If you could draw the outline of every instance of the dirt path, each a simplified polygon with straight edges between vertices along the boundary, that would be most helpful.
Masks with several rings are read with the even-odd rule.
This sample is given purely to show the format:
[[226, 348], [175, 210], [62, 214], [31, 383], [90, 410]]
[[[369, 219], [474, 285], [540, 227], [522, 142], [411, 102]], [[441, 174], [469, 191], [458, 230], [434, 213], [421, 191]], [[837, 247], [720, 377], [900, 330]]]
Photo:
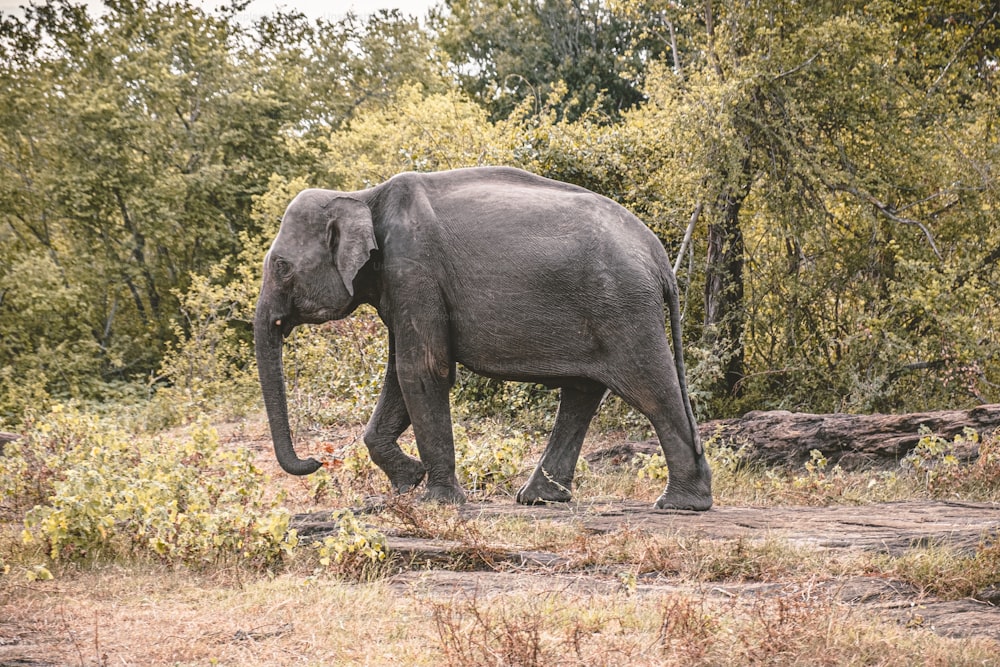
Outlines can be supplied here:
[[[864, 551], [897, 555], [915, 547], [938, 544], [972, 552], [984, 537], [1000, 532], [1000, 504], [918, 501], [859, 506], [757, 508], [751, 507], [717, 507], [707, 513], [653, 511], [647, 504], [617, 502], [527, 507], [500, 501], [468, 504], [461, 511], [467, 518], [516, 517], [574, 523], [589, 532], [603, 533], [626, 527], [683, 536], [699, 536], [711, 539], [763, 541], [776, 538], [817, 549], [844, 552]], [[988, 636], [1000, 641], [1000, 591], [987, 591], [984, 599], [940, 600], [923, 594], [908, 584], [879, 577], [860, 576], [808, 582], [808, 591], [798, 582], [696, 584], [655, 576], [642, 578], [635, 587], [637, 594], [684, 591], [730, 599], [796, 593], [797, 586], [803, 595], [826, 594], [876, 613], [953, 637]], [[461, 590], [482, 592], [545, 588], [579, 592], [614, 589], [622, 585], [613, 575], [560, 568], [567, 561], [561, 554], [542, 552], [490, 552], [495, 568], [463, 573], [434, 566], [469, 551], [468, 545], [407, 537], [389, 537], [390, 548], [426, 565], [397, 575], [392, 585], [449, 595]], [[322, 530], [321, 516], [299, 517], [300, 528]]]

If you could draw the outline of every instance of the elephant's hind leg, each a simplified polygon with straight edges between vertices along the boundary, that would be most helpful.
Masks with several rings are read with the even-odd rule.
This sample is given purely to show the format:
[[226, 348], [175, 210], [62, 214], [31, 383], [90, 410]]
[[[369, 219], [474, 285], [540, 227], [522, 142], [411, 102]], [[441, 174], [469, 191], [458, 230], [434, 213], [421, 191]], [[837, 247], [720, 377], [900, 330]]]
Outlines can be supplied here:
[[690, 423], [680, 390], [672, 358], [665, 341], [658, 354], [650, 353], [647, 363], [633, 370], [628, 381], [611, 389], [648, 418], [656, 431], [669, 471], [669, 483], [654, 506], [659, 509], [707, 510], [712, 506], [711, 471], [697, 440], [696, 427]]
[[393, 340], [390, 336], [389, 361], [387, 365], [383, 386], [375, 409], [366, 427], [364, 440], [372, 460], [389, 478], [394, 492], [401, 494], [409, 492], [422, 482], [427, 472], [421, 461], [409, 456], [402, 451], [397, 442], [400, 435], [410, 426], [411, 420], [405, 404], [396, 371]]
[[547, 446], [539, 463], [526, 484], [517, 492], [516, 501], [522, 504], [539, 504], [547, 502], [566, 502], [570, 500], [575, 469], [584, 439], [592, 419], [602, 401], [607, 389], [596, 383], [585, 388], [573, 387], [563, 388], [554, 427]]

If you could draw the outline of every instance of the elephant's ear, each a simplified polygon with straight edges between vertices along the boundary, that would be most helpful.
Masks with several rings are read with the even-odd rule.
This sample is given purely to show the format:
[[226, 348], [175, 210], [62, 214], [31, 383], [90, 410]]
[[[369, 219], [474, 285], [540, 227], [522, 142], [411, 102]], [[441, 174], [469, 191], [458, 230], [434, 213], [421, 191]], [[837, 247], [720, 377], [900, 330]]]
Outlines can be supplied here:
[[331, 214], [327, 227], [327, 243], [333, 255], [335, 265], [349, 294], [354, 297], [353, 282], [358, 273], [370, 257], [370, 253], [377, 248], [374, 232], [371, 211], [365, 203], [348, 197], [337, 197], [328, 204], [326, 208]]

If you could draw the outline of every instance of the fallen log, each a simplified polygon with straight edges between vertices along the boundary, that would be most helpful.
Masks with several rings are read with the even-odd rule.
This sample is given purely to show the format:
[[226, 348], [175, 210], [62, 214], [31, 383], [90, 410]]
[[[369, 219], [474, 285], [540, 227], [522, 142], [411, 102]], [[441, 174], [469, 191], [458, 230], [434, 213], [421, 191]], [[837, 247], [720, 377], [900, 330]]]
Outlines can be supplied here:
[[[980, 406], [969, 410], [952, 410], [892, 415], [814, 414], [783, 411], [755, 411], [738, 418], [705, 423], [700, 429], [703, 441], [714, 436], [733, 447], [745, 446], [748, 459], [770, 465], [800, 465], [809, 460], [811, 450], [819, 450], [831, 464], [839, 464], [846, 469], [875, 465], [895, 464], [910, 452], [927, 432], [950, 440], [970, 429], [982, 435], [1000, 428], [1000, 404]], [[956, 448], [956, 455], [964, 459], [974, 459], [978, 454], [978, 447], [972, 442]]]
[[[742, 447], [747, 461], [773, 466], [800, 466], [810, 460], [811, 450], [819, 450], [831, 465], [839, 464], [846, 469], [895, 465], [913, 449], [924, 435], [922, 429], [950, 441], [970, 428], [983, 436], [1000, 428], [1000, 404], [980, 406], [969, 410], [951, 410], [893, 415], [815, 414], [780, 411], [755, 411], [738, 418], [704, 422], [699, 428], [703, 442], [715, 437], [720, 443], [736, 449]], [[625, 443], [588, 455], [588, 461], [623, 461], [638, 452], [648, 453], [659, 451], [657, 440], [634, 443]], [[971, 460], [978, 456], [978, 445], [970, 442], [956, 447], [954, 452], [960, 459]]]

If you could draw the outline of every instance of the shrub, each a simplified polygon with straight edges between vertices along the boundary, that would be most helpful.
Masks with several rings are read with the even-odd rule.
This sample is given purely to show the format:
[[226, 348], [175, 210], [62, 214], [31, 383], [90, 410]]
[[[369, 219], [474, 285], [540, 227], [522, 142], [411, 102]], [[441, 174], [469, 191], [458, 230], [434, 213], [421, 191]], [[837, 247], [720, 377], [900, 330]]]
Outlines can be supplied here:
[[458, 413], [463, 417], [474, 418], [486, 416], [507, 420], [526, 428], [547, 429], [552, 425], [558, 404], [559, 393], [548, 389], [540, 385], [517, 382], [506, 382], [480, 376], [460, 367], [457, 376], [456, 385], [452, 392], [452, 401]]
[[260, 567], [280, 561], [297, 543], [295, 532], [289, 530], [289, 513], [278, 505], [283, 498], [266, 493], [266, 477], [256, 468], [247, 449], [221, 449], [216, 432], [201, 421], [184, 437], [134, 437], [109, 422], [58, 405], [49, 416], [28, 422], [25, 437], [10, 447], [0, 462], [0, 493], [20, 508], [30, 507], [24, 515], [24, 540], [43, 542], [53, 561], [82, 560], [98, 556], [114, 558], [154, 558], [192, 565], [237, 559]]
[[318, 563], [324, 571], [346, 578], [360, 580], [377, 573], [375, 568], [387, 560], [387, 550], [385, 536], [375, 529], [360, 522], [349, 509], [332, 512], [330, 520], [338, 524], [338, 532], [334, 535], [329, 535], [312, 543], [318, 558]]
[[285, 344], [284, 363], [291, 418], [305, 424], [364, 423], [373, 411], [380, 393], [388, 354], [388, 335], [373, 309], [365, 305], [348, 318], [318, 326], [299, 326]]
[[[922, 486], [935, 497], [960, 497], [995, 498], [1000, 488], [1000, 434], [994, 433], [981, 437], [974, 429], [967, 429], [951, 441], [933, 434], [924, 428], [917, 446], [900, 462], [904, 469], [910, 469], [917, 475]], [[978, 448], [978, 457], [970, 464], [964, 466], [956, 455], [956, 450], [968, 444]]]
[[[253, 217], [262, 230], [259, 235], [241, 234], [242, 250], [234, 260], [223, 259], [205, 275], [194, 275], [186, 292], [179, 294], [180, 315], [172, 324], [176, 342], [169, 345], [156, 378], [160, 384], [146, 416], [147, 426], [160, 427], [183, 423], [207, 411], [237, 417], [260, 405], [251, 329], [260, 285], [262, 260], [285, 207], [308, 183], [300, 178], [289, 182], [274, 176], [268, 192], [255, 200]], [[303, 422], [364, 421], [373, 409], [379, 393], [387, 355], [387, 336], [373, 309], [364, 306], [349, 318], [319, 326], [299, 326], [285, 343], [284, 360], [291, 418]]]
[[470, 438], [467, 430], [461, 424], [454, 427], [455, 437], [456, 472], [461, 484], [470, 490], [492, 494], [498, 492], [512, 493], [516, 485], [521, 479], [525, 466], [525, 459], [531, 451], [531, 442], [525, 434], [506, 435], [498, 432], [495, 426], [489, 424], [483, 433], [474, 439]]

